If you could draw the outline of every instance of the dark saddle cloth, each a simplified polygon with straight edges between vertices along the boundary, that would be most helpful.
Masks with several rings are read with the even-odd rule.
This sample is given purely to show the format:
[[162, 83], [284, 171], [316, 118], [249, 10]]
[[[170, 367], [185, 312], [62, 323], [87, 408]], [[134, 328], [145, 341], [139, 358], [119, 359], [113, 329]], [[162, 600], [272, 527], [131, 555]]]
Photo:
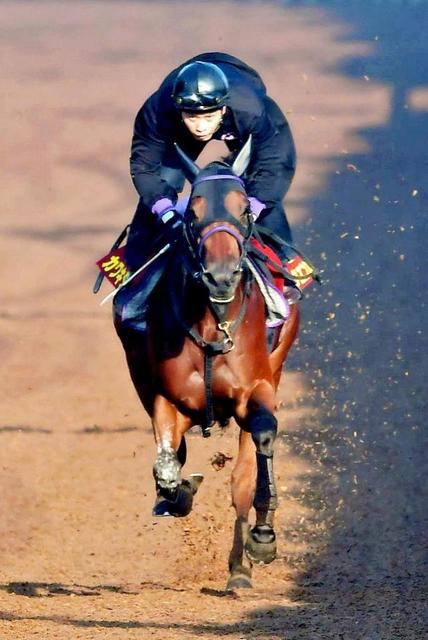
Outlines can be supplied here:
[[123, 286], [114, 297], [113, 307], [113, 311], [116, 322], [120, 322], [123, 327], [131, 328], [140, 331], [145, 331], [147, 328], [147, 314], [151, 297], [158, 285], [162, 277], [170, 266], [173, 260], [173, 256], [170, 252], [161, 256], [150, 265], [138, 276], [127, 285]]
[[[180, 243], [172, 245], [171, 249], [159, 257], [131, 282], [120, 289], [115, 296], [113, 306], [115, 320], [124, 327], [144, 332], [147, 328], [147, 319], [151, 299], [161, 281], [172, 287], [177, 285], [177, 271], [182, 268], [182, 256]], [[284, 282], [284, 277], [271, 263], [281, 266], [281, 261], [273, 250], [259, 241], [255, 241], [251, 246], [247, 260], [247, 267], [256, 281], [264, 297], [266, 305], [266, 321], [268, 327], [278, 326], [286, 320], [289, 314], [289, 306], [282, 293]], [[266, 264], [266, 256], [270, 261], [269, 265]]]

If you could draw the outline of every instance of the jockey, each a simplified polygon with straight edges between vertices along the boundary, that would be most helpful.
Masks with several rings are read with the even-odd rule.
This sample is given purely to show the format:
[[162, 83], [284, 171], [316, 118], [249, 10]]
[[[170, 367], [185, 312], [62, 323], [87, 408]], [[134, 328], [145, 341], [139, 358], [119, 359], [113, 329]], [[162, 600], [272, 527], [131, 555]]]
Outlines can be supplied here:
[[[282, 202], [294, 176], [296, 160], [294, 143], [288, 122], [276, 103], [266, 95], [266, 88], [258, 73], [239, 59], [225, 53], [214, 52], [200, 54], [174, 69], [165, 79], [157, 91], [146, 100], [136, 117], [132, 142], [130, 163], [132, 179], [140, 198], [135, 215], [131, 223], [125, 257], [132, 271], [142, 264], [142, 258], [162, 231], [178, 227], [182, 219], [176, 209], [178, 193], [183, 190], [185, 179], [180, 160], [174, 146], [175, 142], [194, 161], [210, 139], [223, 140], [232, 154], [237, 154], [251, 133], [252, 137], [252, 156], [244, 178], [253, 216], [256, 221], [287, 242], [291, 241], [291, 233]], [[300, 298], [300, 291], [292, 281], [287, 281], [286, 294], [292, 300]], [[285, 246], [279, 253], [282, 260], [287, 260]]]

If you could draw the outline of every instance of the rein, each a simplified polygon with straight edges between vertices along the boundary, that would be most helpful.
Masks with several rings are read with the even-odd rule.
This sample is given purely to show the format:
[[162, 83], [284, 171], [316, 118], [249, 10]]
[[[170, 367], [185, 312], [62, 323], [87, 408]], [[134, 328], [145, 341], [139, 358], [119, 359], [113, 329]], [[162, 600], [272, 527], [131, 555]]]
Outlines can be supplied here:
[[[227, 354], [235, 348], [235, 344], [233, 340], [233, 335], [236, 331], [244, 318], [247, 306], [247, 302], [251, 288], [252, 280], [248, 272], [244, 272], [246, 276], [244, 286], [242, 290], [242, 301], [238, 315], [233, 321], [227, 320], [221, 321], [214, 305], [209, 305], [217, 324], [217, 330], [223, 332], [224, 336], [221, 340], [213, 341], [207, 341], [192, 326], [185, 322], [181, 314], [176, 289], [172, 286], [171, 293], [172, 310], [174, 315], [185, 331], [197, 346], [201, 348], [204, 354], [204, 377], [206, 406], [205, 421], [201, 426], [203, 438], [211, 435], [210, 431], [215, 421], [214, 416], [212, 386], [212, 378], [213, 360], [215, 356]], [[188, 266], [185, 261], [184, 268], [188, 271]], [[191, 271], [189, 275], [194, 275]]]

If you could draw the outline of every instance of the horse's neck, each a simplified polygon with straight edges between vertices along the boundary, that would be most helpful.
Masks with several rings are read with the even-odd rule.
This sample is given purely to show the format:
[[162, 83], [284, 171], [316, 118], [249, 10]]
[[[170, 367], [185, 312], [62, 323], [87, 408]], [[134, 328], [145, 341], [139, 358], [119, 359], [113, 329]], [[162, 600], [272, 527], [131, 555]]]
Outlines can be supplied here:
[[218, 332], [218, 326], [220, 322], [228, 321], [234, 323], [246, 310], [250, 288], [254, 285], [251, 273], [245, 270], [241, 279], [236, 288], [234, 299], [225, 306], [224, 313], [215, 310], [214, 305], [209, 301], [207, 292], [200, 281], [195, 280], [187, 263], [183, 260], [183, 256], [177, 255], [177, 259], [170, 264], [167, 285], [170, 294], [168, 306], [163, 304], [166, 314], [170, 313], [178, 322], [182, 326], [193, 327], [205, 340], [215, 340]]
[[[206, 299], [201, 306], [201, 310], [203, 307], [203, 315], [199, 318], [195, 316], [195, 324], [198, 328], [205, 339], [209, 339], [207, 335], [202, 334], [210, 334], [218, 332], [219, 324], [225, 322], [235, 323], [240, 316], [247, 301], [246, 284], [242, 278], [237, 286], [233, 300], [226, 305], [215, 305]], [[216, 339], [212, 335], [210, 339]]]

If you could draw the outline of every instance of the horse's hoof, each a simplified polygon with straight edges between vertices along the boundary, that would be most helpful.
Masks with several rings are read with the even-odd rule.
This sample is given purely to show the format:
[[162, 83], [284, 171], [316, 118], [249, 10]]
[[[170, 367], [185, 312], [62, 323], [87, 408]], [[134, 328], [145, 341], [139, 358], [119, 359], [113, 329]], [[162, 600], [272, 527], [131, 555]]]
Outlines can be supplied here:
[[226, 591], [229, 591], [235, 589], [248, 588], [252, 588], [251, 574], [250, 570], [243, 567], [239, 567], [234, 570], [231, 574], [227, 582]]
[[194, 474], [190, 474], [188, 481], [184, 480], [183, 483], [187, 482], [191, 490], [193, 496], [194, 495], [195, 495], [199, 488], [204, 478], [203, 474], [197, 473], [192, 473]]
[[164, 499], [156, 500], [154, 507], [153, 505], [152, 514], [155, 517], [173, 516], [170, 510], [172, 503]]
[[245, 545], [245, 553], [250, 561], [256, 564], [268, 564], [275, 560], [277, 553], [276, 537], [273, 528], [266, 524], [264, 525], [257, 525], [250, 530]]
[[174, 499], [171, 499], [162, 492], [158, 497], [153, 508], [152, 513], [155, 516], [164, 516], [185, 517], [191, 512], [193, 504], [193, 496], [195, 491], [193, 491], [188, 481], [183, 481], [176, 491]]

